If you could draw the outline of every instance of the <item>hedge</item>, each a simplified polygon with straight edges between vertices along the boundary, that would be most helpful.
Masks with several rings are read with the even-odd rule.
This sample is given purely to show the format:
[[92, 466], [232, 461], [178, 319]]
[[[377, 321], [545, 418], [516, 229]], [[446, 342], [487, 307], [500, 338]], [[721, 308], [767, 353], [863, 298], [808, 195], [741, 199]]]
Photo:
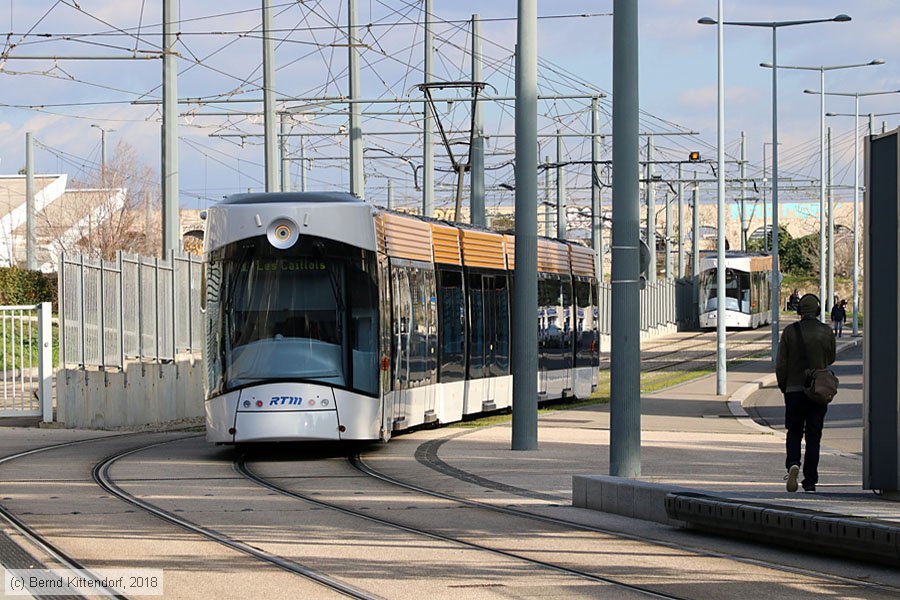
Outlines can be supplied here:
[[11, 267], [0, 267], [0, 305], [23, 305], [36, 304], [42, 302], [51, 302], [55, 306], [57, 301], [56, 278], [37, 271], [32, 271]]

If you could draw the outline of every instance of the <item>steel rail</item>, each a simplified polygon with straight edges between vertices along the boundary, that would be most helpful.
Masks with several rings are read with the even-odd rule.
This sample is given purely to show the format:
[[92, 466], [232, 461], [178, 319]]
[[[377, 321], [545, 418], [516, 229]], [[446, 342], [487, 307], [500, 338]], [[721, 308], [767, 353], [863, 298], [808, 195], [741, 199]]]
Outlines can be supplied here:
[[118, 460], [148, 449], [186, 439], [182, 437], [139, 447], [116, 453], [96, 463], [92, 471], [93, 480], [106, 491], [124, 501], [147, 512], [168, 523], [176, 525], [188, 531], [199, 535], [237, 551], [273, 565], [283, 570], [299, 575], [334, 591], [359, 600], [382, 600], [379, 596], [372, 594], [300, 564], [270, 553], [225, 535], [215, 530], [203, 527], [142, 500], [125, 491], [112, 481], [109, 475], [109, 469]]
[[591, 581], [610, 585], [626, 589], [652, 597], [673, 600], [686, 600], [682, 597], [671, 595], [614, 579], [535, 559], [512, 552], [498, 549], [435, 532], [387, 520], [314, 498], [280, 486], [256, 474], [247, 467], [245, 458], [242, 456], [233, 463], [236, 471], [251, 481], [264, 488], [282, 495], [306, 502], [363, 520], [432, 539], [491, 553], [527, 563], [566, 575], [574, 576]]

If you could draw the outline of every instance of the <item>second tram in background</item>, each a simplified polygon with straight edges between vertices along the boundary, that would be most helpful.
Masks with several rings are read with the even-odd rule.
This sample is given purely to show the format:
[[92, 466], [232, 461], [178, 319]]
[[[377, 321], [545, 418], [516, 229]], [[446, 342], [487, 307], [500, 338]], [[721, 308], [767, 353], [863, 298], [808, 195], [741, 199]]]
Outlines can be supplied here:
[[[767, 256], [728, 252], [725, 258], [725, 296], [726, 328], [755, 328], [771, 322], [771, 280], [772, 258]], [[717, 258], [715, 254], [707, 254], [701, 258], [699, 281], [699, 322], [701, 328], [713, 328], [717, 326]]]

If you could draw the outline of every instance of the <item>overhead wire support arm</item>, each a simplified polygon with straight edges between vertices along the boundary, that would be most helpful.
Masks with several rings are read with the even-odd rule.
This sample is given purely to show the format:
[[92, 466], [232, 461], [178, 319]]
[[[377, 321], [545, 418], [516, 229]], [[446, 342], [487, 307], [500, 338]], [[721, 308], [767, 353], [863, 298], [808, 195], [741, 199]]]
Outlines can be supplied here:
[[[471, 149], [474, 141], [475, 131], [475, 112], [474, 105], [479, 99], [479, 93], [483, 91], [488, 84], [484, 82], [470, 81], [445, 81], [423, 83], [416, 86], [424, 95], [428, 107], [437, 124], [441, 139], [452, 165], [453, 169], [457, 174], [456, 197], [454, 219], [460, 221], [464, 173], [471, 168]], [[443, 88], [459, 89], [464, 88], [470, 90], [471, 97], [463, 100], [471, 102], [468, 151], [465, 163], [455, 157], [445, 128], [438, 113], [435, 101], [431, 93], [431, 89], [445, 89]]]

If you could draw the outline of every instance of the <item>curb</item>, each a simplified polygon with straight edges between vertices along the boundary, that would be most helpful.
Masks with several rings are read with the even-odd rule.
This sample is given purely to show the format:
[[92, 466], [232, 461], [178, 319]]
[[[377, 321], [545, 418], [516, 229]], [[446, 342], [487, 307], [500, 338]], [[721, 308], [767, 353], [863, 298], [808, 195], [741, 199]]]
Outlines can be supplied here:
[[[726, 401], [729, 411], [742, 424], [752, 429], [769, 434], [774, 434], [778, 432], [753, 420], [745, 408], [744, 403], [756, 392], [763, 388], [768, 387], [777, 381], [776, 373], [769, 373], [742, 386], [730, 395]], [[862, 335], [847, 342], [843, 342], [836, 349], [836, 356], [847, 350], [861, 345], [863, 340]]]

